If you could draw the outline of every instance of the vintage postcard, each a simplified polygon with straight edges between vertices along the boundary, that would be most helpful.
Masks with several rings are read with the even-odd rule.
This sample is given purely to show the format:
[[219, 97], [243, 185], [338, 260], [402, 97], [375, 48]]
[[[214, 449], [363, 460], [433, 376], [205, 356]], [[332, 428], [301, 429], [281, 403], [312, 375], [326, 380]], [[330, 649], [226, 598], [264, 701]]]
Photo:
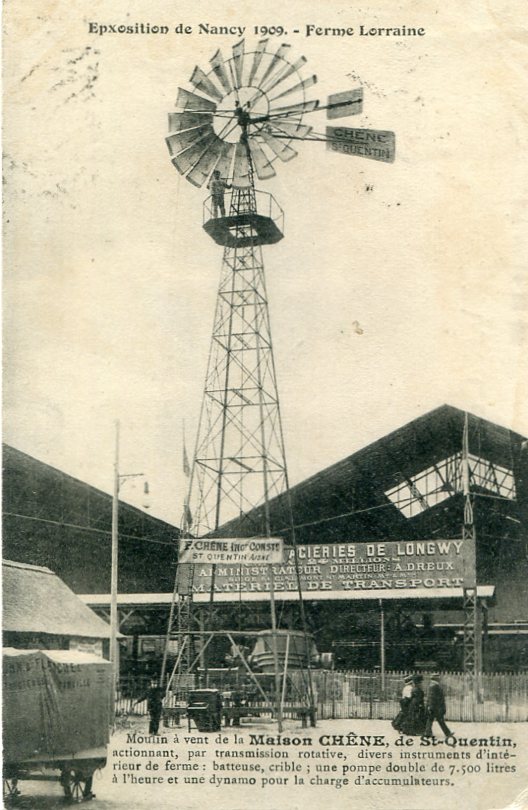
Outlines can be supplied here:
[[528, 357], [526, 25], [521, 2], [410, 2], [213, 2], [10, 0], [4, 4], [4, 103], [3, 766], [5, 806], [42, 809], [89, 801], [102, 810], [215, 806], [227, 810], [336, 807], [376, 810], [521, 810], [528, 807]]

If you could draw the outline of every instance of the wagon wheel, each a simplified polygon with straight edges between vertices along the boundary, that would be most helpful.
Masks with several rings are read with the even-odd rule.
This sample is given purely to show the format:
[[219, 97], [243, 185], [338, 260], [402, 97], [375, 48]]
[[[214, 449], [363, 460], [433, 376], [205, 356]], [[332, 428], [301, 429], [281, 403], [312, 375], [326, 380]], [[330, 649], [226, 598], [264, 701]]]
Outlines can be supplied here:
[[64, 791], [65, 798], [72, 803], [79, 803], [83, 801], [89, 801], [95, 797], [91, 789], [92, 788], [93, 774], [88, 776], [84, 773], [75, 769], [67, 769], [62, 772], [60, 781]]
[[20, 794], [20, 792], [17, 787], [18, 780], [16, 776], [3, 776], [3, 800], [5, 804], [15, 801]]

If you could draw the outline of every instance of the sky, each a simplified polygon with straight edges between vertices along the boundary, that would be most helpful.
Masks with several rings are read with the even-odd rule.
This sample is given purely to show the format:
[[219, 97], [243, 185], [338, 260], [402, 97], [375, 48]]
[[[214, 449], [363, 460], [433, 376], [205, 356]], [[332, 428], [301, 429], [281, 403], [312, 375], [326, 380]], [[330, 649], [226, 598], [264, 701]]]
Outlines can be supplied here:
[[[186, 86], [196, 63], [205, 69], [217, 47], [226, 55], [239, 36], [199, 35], [198, 24], [246, 26], [247, 48], [257, 42], [253, 26], [283, 24], [289, 35], [271, 37], [270, 48], [289, 41], [294, 56], [304, 54], [319, 80], [310, 98], [363, 86], [364, 113], [342, 121], [349, 126], [395, 131], [397, 157], [393, 165], [331, 153], [322, 143], [301, 144], [297, 158], [279, 167], [277, 177], [258, 186], [273, 194], [285, 212], [285, 239], [263, 251], [290, 480], [300, 481], [446, 401], [528, 436], [528, 310], [526, 192], [526, 74], [522, 68], [522, 21], [513, 4], [448, 1], [440, 5], [382, 1], [356, 8], [344, 3], [286, 5], [272, 0], [265, 5], [220, 1], [209, 8], [185, 2], [174, 9], [158, 0], [126, 2], [15, 0], [4, 9], [4, 442], [108, 492], [112, 491], [115, 419], [121, 422], [120, 473], [144, 472], [149, 482], [149, 513], [179, 524], [186, 481], [182, 471], [182, 424], [191, 455], [204, 380], [222, 252], [202, 230], [202, 204], [207, 192], [190, 185], [171, 165], [164, 140], [179, 86]], [[169, 24], [170, 35], [98, 35], [88, 31], [90, 24]], [[359, 36], [359, 25], [369, 27], [417, 26], [427, 30], [424, 37]], [[308, 25], [354, 27], [352, 37], [305, 36]], [[142, 508], [143, 487], [135, 478], [123, 485], [122, 498]], [[194, 26], [190, 36], [171, 33], [179, 22]], [[327, 123], [322, 112], [309, 121], [321, 131]]]

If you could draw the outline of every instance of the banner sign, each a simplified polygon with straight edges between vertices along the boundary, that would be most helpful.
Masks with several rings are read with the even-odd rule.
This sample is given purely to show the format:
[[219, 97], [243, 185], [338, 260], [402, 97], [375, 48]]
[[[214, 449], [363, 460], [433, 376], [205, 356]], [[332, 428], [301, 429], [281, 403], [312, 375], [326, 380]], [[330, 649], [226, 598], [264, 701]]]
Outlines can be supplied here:
[[[332, 598], [331, 592], [339, 593], [341, 599], [349, 592], [378, 592], [381, 599], [386, 591], [399, 591], [409, 595], [423, 596], [424, 590], [439, 593], [463, 588], [468, 581], [474, 580], [474, 541], [466, 539], [435, 539], [418, 541], [388, 541], [369, 543], [345, 543], [302, 545], [297, 547], [302, 591], [310, 598], [310, 592], [327, 592], [325, 598]], [[215, 591], [219, 593], [233, 593], [233, 598], [259, 593], [265, 594], [271, 588], [268, 566], [223, 564], [216, 567]], [[293, 548], [286, 548], [286, 560], [280, 565], [273, 566], [275, 591], [295, 592], [297, 588]], [[194, 571], [193, 586], [195, 594], [207, 593], [210, 587], [211, 565], [197, 565]], [[225, 543], [229, 541], [201, 541]], [[235, 539], [234, 544], [243, 542]]]
[[264, 565], [284, 563], [283, 539], [279, 538], [254, 537], [252, 538], [200, 538], [194, 539], [188, 538], [180, 540], [179, 557], [179, 562], [197, 564], [201, 563], [237, 565], [242, 564], [260, 564]]

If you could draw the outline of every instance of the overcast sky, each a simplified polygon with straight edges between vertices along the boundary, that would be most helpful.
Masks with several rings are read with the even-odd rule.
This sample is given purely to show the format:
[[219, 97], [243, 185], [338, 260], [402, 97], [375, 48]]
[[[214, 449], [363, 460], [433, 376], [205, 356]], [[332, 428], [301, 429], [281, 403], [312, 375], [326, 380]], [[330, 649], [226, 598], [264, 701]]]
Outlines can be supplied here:
[[[521, 69], [521, 22], [495, 3], [495, 16], [481, 2], [430, 4], [380, 2], [359, 9], [339, 3], [298, 3], [296, 12], [277, 0], [252, 5], [217, 2], [214, 14], [201, 14], [191, 2], [172, 10], [160, 0], [129, 2], [16, 2], [6, 5], [4, 281], [4, 441], [103, 490], [112, 491], [114, 419], [121, 419], [121, 472], [146, 472], [151, 487], [150, 513], [179, 523], [184, 489], [181, 428], [185, 419], [189, 455], [194, 444], [222, 253], [201, 228], [204, 191], [194, 188], [172, 168], [164, 140], [179, 85], [185, 87], [196, 63], [204, 68], [219, 46], [227, 57], [238, 37], [197, 34], [198, 23], [247, 25], [248, 48], [257, 41], [253, 25], [284, 24], [293, 53], [305, 55], [319, 79], [313, 98], [363, 85], [364, 113], [342, 123], [396, 132], [397, 160], [389, 164], [333, 154], [320, 143], [300, 144], [298, 158], [278, 167], [279, 175], [264, 185], [286, 211], [285, 240], [264, 252], [277, 369], [291, 482], [296, 483], [445, 401], [528, 435], [528, 311], [526, 193], [526, 76]], [[194, 25], [193, 35], [93, 35], [87, 31], [90, 22]], [[359, 37], [358, 26], [423, 26], [424, 38]], [[304, 36], [309, 24], [355, 27], [353, 38]], [[141, 485], [130, 482], [122, 489], [122, 498], [142, 506]], [[321, 112], [310, 121], [319, 131], [327, 124]]]

